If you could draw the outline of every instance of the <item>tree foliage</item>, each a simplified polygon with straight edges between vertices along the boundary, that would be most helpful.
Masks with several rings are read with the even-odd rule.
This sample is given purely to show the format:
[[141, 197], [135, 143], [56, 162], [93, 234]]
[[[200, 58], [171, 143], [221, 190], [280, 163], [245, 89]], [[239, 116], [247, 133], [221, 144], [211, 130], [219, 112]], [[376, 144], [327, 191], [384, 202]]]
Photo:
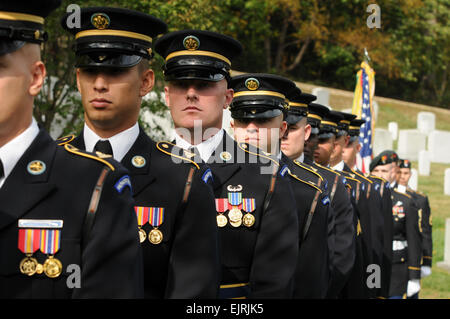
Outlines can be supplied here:
[[[396, 98], [450, 108], [449, 72], [450, 60], [450, 3], [446, 0], [380, 0], [376, 1], [348, 0], [127, 0], [112, 0], [108, 5], [128, 8], [152, 14], [166, 22], [170, 31], [191, 28], [215, 31], [233, 36], [243, 44], [244, 52], [233, 64], [233, 69], [246, 72], [263, 72], [276, 73], [297, 80], [350, 90], [354, 89], [355, 75], [364, 56], [364, 47], [369, 53], [372, 67], [376, 70], [376, 95]], [[68, 5], [73, 2], [65, 0], [60, 8], [46, 20], [50, 39], [44, 46], [43, 54], [50, 80], [36, 102], [35, 115], [38, 121], [49, 130], [60, 121], [65, 133], [78, 131], [84, 117], [77, 93], [74, 68], [73, 40], [60, 26], [60, 20]], [[368, 28], [367, 19], [371, 13], [366, 11], [370, 3], [376, 3], [381, 9], [381, 28]], [[156, 74], [155, 92], [161, 92], [164, 85], [161, 72], [162, 58], [156, 55], [151, 64]], [[144, 102], [143, 107], [157, 113], [165, 109], [160, 99]], [[85, 0], [81, 6], [103, 6], [105, 1]]]

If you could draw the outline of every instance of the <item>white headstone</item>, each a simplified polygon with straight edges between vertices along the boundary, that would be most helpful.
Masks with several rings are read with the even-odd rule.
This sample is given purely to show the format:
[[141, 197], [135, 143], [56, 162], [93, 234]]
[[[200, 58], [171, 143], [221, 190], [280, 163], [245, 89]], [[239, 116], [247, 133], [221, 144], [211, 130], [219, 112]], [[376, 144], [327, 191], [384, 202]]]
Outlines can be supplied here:
[[373, 153], [375, 156], [385, 150], [390, 150], [393, 148], [393, 144], [392, 137], [389, 131], [388, 130], [379, 128], [375, 128], [374, 138], [373, 143]]
[[450, 168], [446, 168], [448, 169], [445, 169], [444, 182], [444, 194], [450, 196]]
[[315, 88], [312, 90], [312, 94], [317, 96], [317, 99], [313, 102], [324, 105], [329, 105], [329, 90], [324, 88]]
[[426, 149], [426, 135], [417, 130], [399, 130], [398, 149], [398, 154], [400, 158], [405, 158], [413, 161], [417, 161], [418, 157], [419, 151]]
[[398, 136], [398, 123], [396, 122], [389, 122], [388, 125], [388, 129], [392, 136], [392, 138], [394, 141], [397, 140]]
[[424, 150], [423, 150], [419, 152], [419, 156], [418, 165], [419, 169], [418, 170], [420, 175], [425, 176], [429, 176], [430, 174], [430, 156], [428, 151]]
[[411, 169], [411, 172], [412, 174], [409, 180], [408, 184], [410, 188], [417, 191], [418, 187], [418, 173], [416, 169]]
[[450, 163], [450, 132], [444, 131], [435, 130], [430, 133], [428, 137], [428, 150], [430, 154], [430, 158], [431, 162], [442, 163]]
[[435, 129], [435, 114], [431, 112], [419, 112], [417, 116], [417, 126], [418, 130], [424, 134], [428, 135], [429, 133]]
[[450, 218], [446, 218], [445, 236], [444, 249], [444, 260], [440, 262], [437, 262], [437, 266], [443, 268], [447, 270], [450, 270]]

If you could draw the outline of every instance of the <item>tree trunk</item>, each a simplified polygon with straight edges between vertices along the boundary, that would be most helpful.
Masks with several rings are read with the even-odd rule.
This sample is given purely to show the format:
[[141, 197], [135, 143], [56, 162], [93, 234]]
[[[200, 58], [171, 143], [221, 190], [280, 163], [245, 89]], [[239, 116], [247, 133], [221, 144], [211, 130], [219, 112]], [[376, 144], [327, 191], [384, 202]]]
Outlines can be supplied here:
[[281, 67], [281, 63], [285, 47], [285, 42], [287, 30], [289, 23], [287, 19], [286, 18], [283, 20], [283, 24], [279, 39], [279, 45], [278, 43], [277, 53], [275, 61], [275, 68], [276, 72], [279, 72]]
[[284, 71], [290, 71], [292, 70], [299, 65], [302, 59], [311, 40], [310, 38], [307, 38], [305, 42], [303, 44], [300, 50], [296, 56], [292, 64], [284, 69]]

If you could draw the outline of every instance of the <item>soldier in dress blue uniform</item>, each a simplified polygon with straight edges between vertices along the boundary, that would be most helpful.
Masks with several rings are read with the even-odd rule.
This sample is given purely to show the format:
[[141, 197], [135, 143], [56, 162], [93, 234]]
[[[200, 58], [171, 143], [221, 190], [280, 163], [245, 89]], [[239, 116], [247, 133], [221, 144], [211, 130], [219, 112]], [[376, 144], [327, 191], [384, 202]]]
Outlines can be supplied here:
[[[230, 106], [232, 121], [231, 125], [234, 131], [235, 137], [238, 142], [248, 142], [277, 156], [282, 170], [287, 169], [295, 197], [299, 222], [299, 238], [300, 249], [294, 285], [294, 298], [325, 298], [329, 277], [327, 236], [328, 198], [321, 186], [324, 179], [311, 168], [304, 164], [293, 161], [280, 151], [280, 138], [287, 135], [287, 118], [290, 122], [301, 119], [301, 114], [305, 115], [305, 109], [299, 109], [295, 101], [297, 97], [301, 92], [291, 80], [275, 75], [269, 74], [250, 73], [231, 78], [231, 86], [235, 92], [233, 101]], [[297, 108], [290, 112], [291, 108]]]
[[0, 126], [0, 237], [0, 298], [134, 298], [143, 296], [141, 257], [136, 219], [132, 216], [133, 210], [130, 180], [127, 170], [111, 158], [81, 151], [69, 145], [58, 146], [44, 130], [39, 128], [32, 115], [34, 99], [41, 89], [45, 78], [45, 65], [40, 59], [40, 45], [47, 37], [43, 27], [45, 17], [60, 5], [60, 1], [47, 0], [43, 1], [2, 1], [0, 5], [0, 95], [1, 99]]
[[388, 249], [390, 249], [390, 244], [392, 236], [391, 208], [390, 197], [388, 206], [384, 203], [385, 199], [381, 196], [384, 192], [380, 192], [380, 180], [370, 176], [365, 176], [356, 166], [356, 156], [362, 147], [359, 141], [360, 130], [360, 126], [365, 123], [365, 120], [357, 119], [351, 119], [348, 128], [349, 141], [343, 150], [342, 156], [346, 165], [345, 169], [349, 175], [360, 180], [366, 191], [365, 195], [362, 200], [368, 202], [367, 212], [369, 212], [368, 217], [370, 217], [372, 253], [372, 263], [380, 266], [382, 279], [380, 289], [375, 289], [375, 296], [381, 298], [387, 297], [384, 292], [389, 285], [385, 278], [390, 275], [390, 268], [386, 268], [383, 263], [383, 259], [385, 240], [389, 241]]
[[356, 247], [356, 256], [352, 271], [349, 280], [341, 294], [341, 298], [368, 298], [375, 295], [371, 294], [366, 283], [367, 275], [366, 270], [368, 265], [370, 265], [372, 260], [371, 237], [371, 227], [367, 204], [364, 200], [365, 196], [365, 191], [364, 184], [355, 174], [351, 173], [349, 169], [342, 159], [342, 151], [346, 144], [349, 137], [347, 133], [349, 121], [355, 118], [355, 115], [334, 111], [330, 111], [325, 118], [325, 122], [334, 127], [334, 145], [329, 149], [330, 138], [323, 144], [326, 146], [319, 145], [320, 152], [318, 158], [331, 166], [330, 168], [343, 176], [347, 186], [354, 212], [353, 219], [356, 235], [355, 241]]
[[163, 67], [166, 83], [165, 91], [166, 103], [170, 110], [176, 131], [175, 143], [184, 148], [193, 148], [202, 160], [208, 163], [213, 173], [213, 181], [216, 204], [217, 225], [219, 229], [222, 267], [220, 298], [244, 297], [259, 298], [288, 298], [292, 296], [292, 280], [295, 270], [298, 254], [298, 219], [294, 200], [286, 170], [280, 170], [277, 158], [265, 153], [247, 143], [237, 143], [222, 128], [223, 110], [229, 106], [233, 98], [233, 90], [230, 86], [231, 60], [243, 50], [241, 44], [233, 38], [213, 32], [196, 30], [183, 30], [166, 34], [155, 42], [155, 50], [166, 60]]
[[[428, 197], [424, 193], [414, 190], [407, 185], [411, 176], [411, 162], [406, 159], [399, 159], [399, 172], [397, 179], [397, 184], [407, 187], [407, 193], [414, 198], [419, 209], [418, 213], [421, 227], [422, 243], [422, 254], [421, 279], [431, 275], [432, 257], [432, 223], [431, 212]], [[418, 298], [418, 294], [417, 294], [410, 298]]]
[[[166, 24], [153, 16], [127, 9], [102, 7], [81, 9], [81, 29], [68, 29], [76, 36], [77, 81], [85, 112], [85, 123], [83, 131], [70, 143], [78, 148], [110, 154], [129, 169], [135, 204], [133, 215], [137, 220], [136, 234], [139, 233], [143, 255], [145, 298], [216, 298], [218, 293], [220, 269], [214, 197], [211, 185], [212, 172], [201, 162], [196, 163], [193, 158], [194, 153], [182, 150], [169, 142], [154, 142], [137, 123], [142, 99], [151, 90], [154, 83], [154, 73], [149, 67], [149, 61], [152, 57], [152, 38], [166, 31]], [[65, 27], [66, 16], [61, 21]]]
[[321, 194], [317, 191], [312, 193], [312, 200], [307, 200], [309, 188], [305, 189], [304, 183], [293, 183], [293, 187], [299, 191], [296, 198], [300, 203], [296, 204], [299, 209], [306, 204], [306, 219], [305, 224], [300, 232], [302, 239], [296, 276], [296, 286], [294, 297], [303, 298], [325, 298], [328, 291], [328, 286], [331, 276], [332, 265], [331, 263], [334, 252], [334, 237], [332, 229], [329, 225], [334, 219], [334, 213], [331, 207], [328, 190], [326, 186], [327, 180], [318, 173], [318, 169], [307, 164], [303, 163], [305, 142], [311, 134], [311, 125], [307, 123], [308, 104], [315, 100], [316, 96], [302, 92], [298, 87], [288, 94], [289, 107], [286, 119], [288, 125], [286, 134], [282, 138], [281, 148], [283, 152], [291, 161], [286, 160], [295, 180], [300, 177], [307, 182], [313, 174], [317, 176], [309, 181], [321, 186]]
[[381, 153], [374, 158], [370, 165], [370, 169], [373, 174], [387, 180], [391, 189], [393, 227], [392, 256], [391, 276], [390, 281], [389, 298], [396, 299], [411, 297], [420, 291], [421, 259], [422, 255], [421, 226], [419, 216], [419, 209], [412, 196], [408, 194], [405, 186], [396, 184], [398, 155], [393, 151], [388, 150]]
[[311, 133], [305, 144], [303, 161], [316, 169], [324, 178], [333, 213], [330, 217], [328, 223], [328, 245], [330, 249], [331, 261], [330, 260], [331, 272], [331, 277], [327, 294], [327, 298], [336, 298], [341, 295], [341, 291], [346, 284], [348, 280], [355, 261], [355, 239], [356, 230], [353, 224], [353, 209], [350, 201], [350, 197], [341, 174], [327, 167], [315, 162], [315, 157], [319, 143], [333, 138], [336, 131], [336, 125], [325, 119], [330, 111], [329, 108], [320, 104], [304, 100], [308, 105], [307, 123], [311, 126]]

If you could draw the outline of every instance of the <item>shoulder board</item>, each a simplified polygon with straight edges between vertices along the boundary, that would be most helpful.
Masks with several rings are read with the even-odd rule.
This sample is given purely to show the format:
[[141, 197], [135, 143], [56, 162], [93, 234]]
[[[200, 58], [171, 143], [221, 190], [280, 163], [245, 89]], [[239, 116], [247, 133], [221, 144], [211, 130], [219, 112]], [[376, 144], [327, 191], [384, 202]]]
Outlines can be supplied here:
[[255, 150], [249, 150], [250, 146], [248, 144], [244, 143], [237, 143], [240, 149], [250, 154], [264, 158], [268, 159], [278, 166], [280, 165], [278, 161], [271, 157], [271, 154], [263, 151], [255, 147], [254, 146]]
[[382, 182], [388, 183], [386, 182], [388, 181], [380, 177], [373, 175], [369, 175], [370, 178], [374, 178], [380, 180]]
[[299, 178], [297, 175], [293, 174], [289, 171], [289, 175], [295, 179], [301, 182], [310, 186], [311, 187], [312, 187], [321, 193], [322, 193], [322, 190], [320, 188], [313, 184], [307, 181], [305, 181]]
[[294, 163], [298, 166], [316, 175], [320, 178], [321, 181], [323, 181], [323, 177], [312, 167], [309, 167], [302, 163], [296, 160], [294, 160]]
[[368, 178], [361, 174], [360, 174], [356, 171], [352, 169], [351, 170], [355, 175], [360, 177], [361, 178], [362, 178], [371, 184], [374, 182], [372, 181]]
[[359, 180], [351, 177], [346, 176], [345, 178], [346, 180], [350, 180], [354, 181], [358, 183], [363, 183]]
[[114, 166], [109, 162], [99, 156], [93, 155], [95, 154], [88, 153], [75, 147], [70, 144], [64, 144], [64, 149], [73, 154], [78, 155], [83, 157], [92, 159], [100, 162], [107, 166], [113, 171], [115, 170]]
[[74, 140], [76, 136], [72, 134], [73, 135], [69, 135], [62, 137], [61, 137], [57, 139], [56, 140], [57, 145], [62, 146], [69, 143]]
[[321, 165], [317, 163], [314, 163], [321, 168], [322, 168], [331, 172], [339, 176], [341, 176], [341, 174], [340, 173], [329, 168]]
[[[194, 156], [195, 154], [191, 153], [187, 150], [185, 150], [172, 143], [164, 141], [156, 143], [156, 145], [157, 149], [163, 153], [174, 157], [182, 159], [191, 163], [198, 169], [200, 169], [199, 165], [194, 161], [189, 158]], [[171, 151], [175, 148], [176, 148], [183, 151], [184, 156], [178, 155], [182, 152], [176, 154]]]
[[395, 187], [394, 191], [399, 194], [403, 195], [411, 199], [412, 198], [411, 195], [398, 191], [397, 187], [396, 189]]
[[420, 196], [422, 197], [426, 197], [428, 196], [423, 193], [419, 191], [417, 191], [409, 187], [407, 187], [407, 191], [408, 191], [415, 194]]

